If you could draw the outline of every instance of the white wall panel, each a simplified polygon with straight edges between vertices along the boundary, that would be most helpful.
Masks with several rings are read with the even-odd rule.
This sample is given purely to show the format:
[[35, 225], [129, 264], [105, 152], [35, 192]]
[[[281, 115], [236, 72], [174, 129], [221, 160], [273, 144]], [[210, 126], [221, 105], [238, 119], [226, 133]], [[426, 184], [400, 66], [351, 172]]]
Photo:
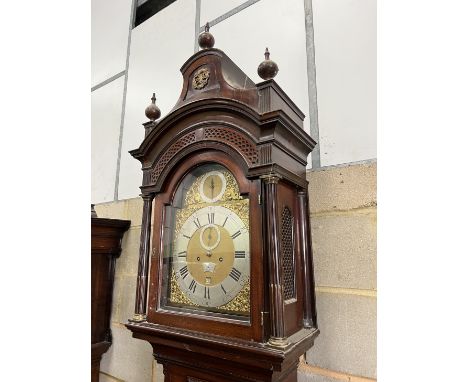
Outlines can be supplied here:
[[317, 81], [317, 96], [321, 151], [321, 165], [323, 166], [375, 158], [376, 154], [376, 0], [312, 0], [315, 43], [315, 57]]
[[91, 182], [92, 190], [91, 199], [92, 203], [100, 203], [114, 200], [115, 179], [121, 116], [122, 101], [124, 82], [124, 78], [121, 77], [115, 80], [91, 93], [91, 120], [92, 126], [91, 133], [92, 177]]
[[195, 1], [189, 0], [178, 0], [167, 7], [134, 29], [132, 33], [126, 103], [123, 141], [119, 185], [119, 200], [138, 196], [142, 179], [141, 164], [127, 152], [140, 146], [144, 136], [144, 129], [141, 124], [147, 120], [143, 111], [149, 103], [153, 92], [156, 92], [157, 104], [161, 110], [163, 118], [173, 107], [179, 97], [182, 87], [182, 76], [179, 69], [187, 59], [193, 54], [195, 18]]
[[201, 0], [200, 25], [203, 26], [208, 22], [220, 16], [242, 4], [248, 0], [225, 0], [221, 1], [217, 0]]
[[91, 10], [92, 14], [91, 21], [92, 28], [91, 39], [91, 53], [92, 61], [91, 66], [92, 70], [91, 87], [96, 85], [114, 75], [124, 70], [126, 65], [127, 46], [132, 0], [91, 0]]
[[222, 50], [256, 83], [263, 81], [257, 74], [257, 67], [264, 58], [265, 47], [269, 48], [271, 54], [270, 58], [278, 64], [279, 70], [275, 80], [291, 98], [306, 116], [304, 123], [304, 129], [309, 133], [310, 129], [308, 112], [309, 108], [308, 104], [307, 65], [305, 35], [304, 6], [302, 1], [262, 0], [214, 26], [211, 30], [216, 40], [215, 47]]

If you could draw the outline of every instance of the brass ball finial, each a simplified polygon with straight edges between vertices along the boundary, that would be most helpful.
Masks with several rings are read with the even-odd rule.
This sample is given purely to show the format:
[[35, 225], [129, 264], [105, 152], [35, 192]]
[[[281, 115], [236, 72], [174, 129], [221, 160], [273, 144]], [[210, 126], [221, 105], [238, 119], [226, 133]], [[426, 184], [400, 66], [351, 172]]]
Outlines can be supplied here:
[[266, 80], [271, 79], [275, 77], [279, 70], [278, 66], [274, 61], [270, 60], [270, 53], [267, 47], [265, 50], [264, 56], [265, 54], [265, 60], [259, 65], [257, 70], [258, 74], [262, 79]]
[[200, 34], [198, 40], [199, 45], [202, 49], [206, 49], [211, 48], [214, 46], [215, 42], [214, 36], [209, 32], [209, 28], [210, 28], [208, 21], [205, 26], [205, 31]]
[[155, 103], [156, 99], [155, 94], [154, 92], [153, 95], [151, 99], [152, 103], [145, 109], [145, 114], [147, 118], [154, 122], [157, 119], [161, 116], [161, 112], [159, 108], [158, 108]]

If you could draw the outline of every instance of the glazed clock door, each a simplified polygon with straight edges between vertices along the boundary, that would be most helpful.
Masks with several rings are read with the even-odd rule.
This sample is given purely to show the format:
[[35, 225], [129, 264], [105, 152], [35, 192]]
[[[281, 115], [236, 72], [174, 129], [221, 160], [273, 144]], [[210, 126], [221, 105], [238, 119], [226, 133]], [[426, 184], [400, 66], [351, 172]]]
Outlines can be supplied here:
[[163, 258], [163, 279], [160, 304], [161, 308], [176, 312], [188, 312], [199, 315], [223, 317], [245, 321], [249, 321], [250, 311], [251, 250], [250, 245], [249, 198], [240, 194], [239, 186], [233, 174], [225, 167], [219, 164], [209, 163], [195, 168], [185, 175], [175, 191], [172, 204], [165, 207], [165, 222]]

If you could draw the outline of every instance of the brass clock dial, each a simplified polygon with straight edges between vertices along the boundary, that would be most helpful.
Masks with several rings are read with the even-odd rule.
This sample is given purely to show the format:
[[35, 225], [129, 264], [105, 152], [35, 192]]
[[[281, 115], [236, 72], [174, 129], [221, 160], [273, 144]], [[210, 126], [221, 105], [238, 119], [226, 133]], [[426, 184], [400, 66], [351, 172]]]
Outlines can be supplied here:
[[184, 223], [176, 240], [176, 244], [174, 254], [174, 269], [177, 282], [181, 290], [190, 300], [199, 305], [211, 307], [217, 307], [228, 303], [239, 293], [249, 276], [250, 270], [249, 233], [242, 220], [234, 211], [222, 206], [209, 206], [200, 209], [190, 216]]
[[250, 315], [250, 272], [249, 197], [240, 194], [238, 184], [233, 174], [221, 165], [212, 163], [198, 166], [185, 175], [175, 192], [173, 204], [166, 207], [166, 236], [168, 240], [165, 244], [163, 290], [161, 306], [165, 308], [198, 311], [201, 315], [207, 312], [218, 314], [227, 314], [231, 317], [238, 316], [244, 320]]

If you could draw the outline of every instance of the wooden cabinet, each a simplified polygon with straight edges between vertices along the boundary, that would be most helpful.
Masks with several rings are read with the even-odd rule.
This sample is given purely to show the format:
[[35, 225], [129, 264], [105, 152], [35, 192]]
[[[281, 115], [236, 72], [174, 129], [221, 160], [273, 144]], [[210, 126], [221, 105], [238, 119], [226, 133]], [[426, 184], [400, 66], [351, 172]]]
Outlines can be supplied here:
[[121, 242], [124, 232], [130, 227], [130, 221], [126, 220], [107, 219], [91, 217], [91, 222], [91, 363], [92, 375], [91, 380], [94, 382], [99, 382], [99, 377], [100, 361], [103, 353], [107, 351], [112, 342], [112, 338], [110, 326], [110, 320], [112, 301], [114, 275], [116, 259], [120, 254], [121, 250]]

